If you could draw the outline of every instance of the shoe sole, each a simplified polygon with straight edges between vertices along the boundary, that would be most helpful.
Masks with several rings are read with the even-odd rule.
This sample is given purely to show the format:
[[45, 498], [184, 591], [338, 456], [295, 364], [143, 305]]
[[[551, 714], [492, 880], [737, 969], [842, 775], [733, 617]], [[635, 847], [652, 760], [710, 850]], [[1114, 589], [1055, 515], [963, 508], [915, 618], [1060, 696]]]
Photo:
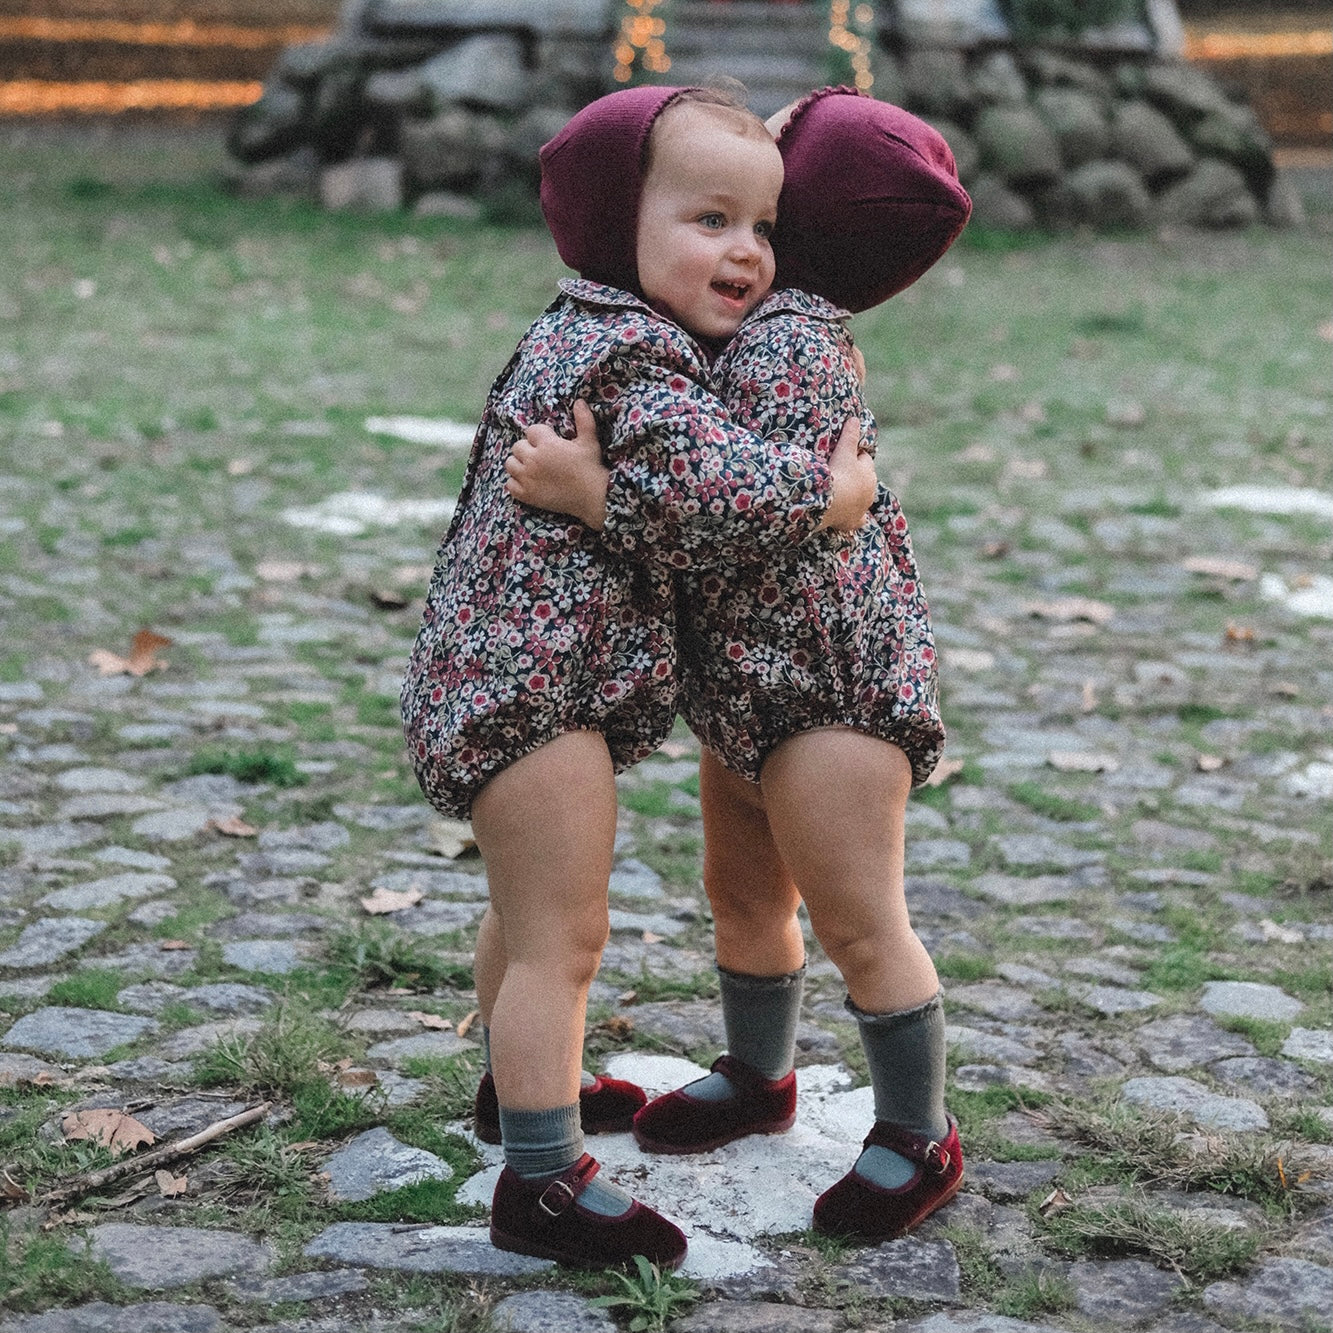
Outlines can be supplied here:
[[935, 1201], [929, 1210], [906, 1227], [884, 1233], [874, 1233], [858, 1231], [841, 1231], [827, 1230], [814, 1223], [813, 1228], [817, 1233], [834, 1238], [848, 1240], [860, 1240], [872, 1243], [879, 1243], [904, 1237], [953, 1199], [959, 1191], [963, 1180], [963, 1172], [958, 1177], [951, 1187]]
[[[574, 1256], [498, 1230], [493, 1225], [490, 1230], [491, 1245], [497, 1249], [536, 1258], [550, 1260], [565, 1266], [590, 1271], [597, 1271], [628, 1267], [632, 1261], [632, 1256], [618, 1261], [609, 1260], [600, 1262], [581, 1256]], [[683, 1254], [674, 1260], [657, 1260], [656, 1265], [660, 1270], [673, 1271], [683, 1263], [686, 1256]]]
[[794, 1125], [797, 1116], [793, 1113], [780, 1119], [746, 1127], [710, 1140], [686, 1145], [671, 1144], [650, 1139], [643, 1135], [635, 1127], [634, 1134], [637, 1144], [646, 1152], [671, 1155], [685, 1155], [707, 1152], [750, 1135], [772, 1135], [785, 1132]]

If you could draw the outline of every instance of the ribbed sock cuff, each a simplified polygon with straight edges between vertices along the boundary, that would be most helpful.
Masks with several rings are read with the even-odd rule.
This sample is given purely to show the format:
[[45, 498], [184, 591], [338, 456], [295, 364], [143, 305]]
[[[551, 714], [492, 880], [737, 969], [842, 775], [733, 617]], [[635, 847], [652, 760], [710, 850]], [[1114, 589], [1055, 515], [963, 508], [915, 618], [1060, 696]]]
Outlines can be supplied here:
[[803, 993], [805, 966], [794, 972], [772, 976], [758, 976], [734, 972], [718, 966], [728, 1053], [771, 1080], [785, 1077], [794, 1065], [796, 1036]]
[[584, 1151], [584, 1139], [578, 1101], [567, 1106], [533, 1111], [513, 1110], [499, 1106], [500, 1131], [506, 1163], [520, 1176], [527, 1178], [558, 1174], [579, 1161]]

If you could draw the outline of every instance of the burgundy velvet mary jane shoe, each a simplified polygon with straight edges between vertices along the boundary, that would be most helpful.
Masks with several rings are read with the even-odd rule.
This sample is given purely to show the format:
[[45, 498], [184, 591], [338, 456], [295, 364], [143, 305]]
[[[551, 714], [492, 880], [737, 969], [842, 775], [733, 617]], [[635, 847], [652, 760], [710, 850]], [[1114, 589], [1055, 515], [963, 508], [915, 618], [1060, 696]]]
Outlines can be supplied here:
[[889, 1122], [877, 1121], [864, 1141], [864, 1147], [879, 1146], [893, 1151], [916, 1165], [916, 1172], [906, 1184], [889, 1190], [851, 1171], [817, 1199], [814, 1208], [814, 1228], [823, 1234], [878, 1242], [903, 1236], [957, 1194], [964, 1172], [956, 1121], [949, 1116], [949, 1133], [939, 1142]]
[[575, 1165], [554, 1178], [524, 1179], [507, 1166], [498, 1179], [493, 1198], [490, 1231], [491, 1242], [496, 1248], [545, 1259], [576, 1268], [593, 1269], [625, 1266], [640, 1254], [664, 1271], [677, 1268], [686, 1255], [687, 1241], [680, 1229], [649, 1207], [636, 1201], [620, 1216], [608, 1217], [580, 1206], [579, 1197], [601, 1167], [586, 1153]]
[[796, 1118], [796, 1082], [794, 1070], [779, 1080], [769, 1080], [752, 1067], [726, 1054], [713, 1063], [711, 1070], [722, 1074], [735, 1086], [736, 1095], [717, 1102], [691, 1097], [686, 1089], [678, 1089], [651, 1101], [634, 1116], [634, 1135], [641, 1148], [648, 1152], [678, 1154], [708, 1151], [750, 1134], [774, 1134], [790, 1129]]

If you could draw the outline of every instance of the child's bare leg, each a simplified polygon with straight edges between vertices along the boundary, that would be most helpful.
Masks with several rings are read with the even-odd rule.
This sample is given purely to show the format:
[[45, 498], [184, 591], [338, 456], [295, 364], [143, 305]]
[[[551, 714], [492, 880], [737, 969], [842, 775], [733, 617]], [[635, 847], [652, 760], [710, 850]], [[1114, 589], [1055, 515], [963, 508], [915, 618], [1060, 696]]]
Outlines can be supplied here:
[[804, 964], [804, 942], [797, 916], [800, 900], [796, 886], [774, 843], [760, 788], [726, 768], [711, 751], [704, 750], [700, 763], [700, 795], [704, 833], [704, 884], [714, 916], [716, 958], [721, 967], [741, 974], [773, 976], [793, 973]]
[[804, 897], [815, 934], [844, 979], [853, 1002], [863, 1012], [884, 1013], [905, 1010], [928, 1002], [940, 989], [934, 965], [911, 926], [904, 890], [905, 812], [911, 781], [910, 765], [899, 747], [861, 732], [831, 728], [802, 733], [779, 744], [765, 764], [760, 782], [775, 843]]
[[874, 737], [847, 729], [825, 729], [788, 738], [768, 759], [760, 780], [775, 842], [802, 892], [815, 933], [847, 984], [852, 1012], [857, 1017], [874, 1091], [876, 1123], [851, 1173], [819, 1199], [814, 1213], [817, 1229], [884, 1239], [910, 1228], [953, 1195], [961, 1178], [961, 1156], [944, 1107], [945, 1055], [944, 1022], [937, 975], [928, 953], [911, 927], [904, 891], [904, 823], [911, 778], [909, 763], [900, 748]]
[[700, 794], [705, 838], [704, 881], [714, 915], [717, 955], [727, 1052], [709, 1075], [650, 1103], [635, 1119], [636, 1138], [646, 1150], [669, 1152], [700, 1151], [754, 1132], [775, 1132], [790, 1126], [795, 1114], [794, 1055], [804, 976], [804, 941], [796, 913], [801, 900], [772, 838], [759, 786], [734, 774], [706, 749], [700, 762]]
[[491, 1053], [501, 1105], [521, 1110], [567, 1106], [578, 1098], [586, 997], [608, 934], [607, 886], [612, 862], [616, 812], [614, 773], [604, 738], [597, 732], [572, 732], [559, 737], [503, 770], [482, 789], [473, 805], [473, 829], [486, 866], [494, 908], [479, 938], [479, 997], [489, 996]]

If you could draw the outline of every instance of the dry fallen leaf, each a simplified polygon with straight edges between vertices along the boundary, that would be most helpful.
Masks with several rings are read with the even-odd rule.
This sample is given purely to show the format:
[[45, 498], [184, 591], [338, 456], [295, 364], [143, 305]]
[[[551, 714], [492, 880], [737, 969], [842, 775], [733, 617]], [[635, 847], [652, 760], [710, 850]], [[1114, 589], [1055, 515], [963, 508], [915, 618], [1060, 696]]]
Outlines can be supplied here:
[[1228, 643], [1253, 643], [1255, 639], [1255, 631], [1251, 627], [1240, 625], [1231, 621], [1226, 627], [1224, 634], [1224, 640]]
[[1094, 680], [1088, 680], [1083, 683], [1081, 691], [1080, 709], [1084, 714], [1094, 712], [1098, 706], [1098, 699]]
[[456, 1030], [457, 1036], [461, 1038], [465, 1037], [473, 1025], [480, 1017], [480, 1011], [475, 1010], [468, 1013], [458, 1024]]
[[155, 1143], [156, 1137], [151, 1130], [121, 1110], [110, 1108], [100, 1108], [69, 1113], [61, 1120], [61, 1128], [66, 1141], [90, 1140], [119, 1154]]
[[317, 576], [320, 572], [319, 566], [298, 561], [264, 560], [255, 565], [255, 573], [262, 580], [269, 582], [293, 582], [306, 578]]
[[450, 859], [456, 859], [476, 847], [470, 824], [466, 821], [438, 818], [431, 821], [427, 833], [428, 848], [431, 853]]
[[1196, 762], [1198, 770], [1205, 773], [1216, 772], [1225, 765], [1226, 760], [1221, 756], [1210, 754], [1202, 753], [1197, 756]]
[[27, 1202], [30, 1196], [24, 1187], [14, 1180], [7, 1170], [0, 1170], [0, 1198], [18, 1202]]
[[1248, 563], [1218, 556], [1199, 556], [1186, 559], [1183, 563], [1183, 568], [1189, 572], [1217, 578], [1241, 582], [1256, 580], [1259, 576], [1260, 570], [1255, 566]]
[[123, 674], [141, 677], [152, 671], [167, 669], [167, 662], [157, 656], [158, 650], [171, 645], [173, 640], [143, 628], [135, 634], [128, 659], [104, 649], [95, 650], [87, 659], [104, 676]]
[[649, 944], [662, 943], [665, 937], [648, 930], [643, 930], [641, 937], [642, 942]]
[[1051, 751], [1047, 757], [1047, 763], [1058, 771], [1074, 773], [1110, 773], [1119, 770], [1119, 761], [1113, 756], [1105, 753], [1082, 751]]
[[1071, 1206], [1074, 1202], [1063, 1190], [1057, 1187], [1038, 1205], [1041, 1216], [1046, 1217], [1059, 1212]]
[[1032, 617], [1060, 622], [1085, 621], [1100, 625], [1108, 622], [1115, 616], [1115, 607], [1109, 604], [1085, 597], [1070, 597], [1041, 602], [1030, 602], [1026, 604], [1026, 611]]
[[378, 1081], [378, 1076], [374, 1070], [366, 1069], [346, 1069], [337, 1073], [335, 1080], [340, 1087], [346, 1088], [369, 1087], [375, 1086]]
[[232, 816], [221, 819], [210, 819], [205, 827], [210, 828], [223, 836], [241, 838], [257, 837], [258, 829], [236, 816]]
[[626, 1040], [635, 1032], [635, 1026], [633, 1020], [627, 1017], [616, 1015], [596, 1025], [595, 1031], [617, 1040]]
[[924, 785], [928, 787], [939, 787], [964, 770], [965, 764], [963, 760], [946, 758], [939, 761], [934, 769], [926, 780]]
[[161, 1197], [171, 1198], [183, 1195], [187, 1192], [188, 1184], [188, 1179], [186, 1175], [176, 1176], [169, 1171], [164, 1169], [158, 1169], [153, 1176]]
[[634, 990], [628, 990], [621, 993], [617, 996], [617, 1002], [623, 1006], [633, 1005], [638, 999], [638, 993]]
[[359, 899], [361, 906], [369, 914], [376, 915], [387, 914], [408, 909], [418, 905], [425, 897], [421, 890], [413, 889], [401, 891], [394, 891], [378, 887], [369, 897]]
[[160, 951], [180, 951], [192, 949], [193, 945], [188, 941], [180, 939], [168, 939], [162, 941], [159, 946]]
[[448, 1019], [440, 1015], [418, 1010], [407, 1011], [406, 1016], [417, 1022], [422, 1026], [429, 1029], [445, 1031], [453, 1029], [453, 1023]]
[[236, 458], [228, 461], [227, 471], [230, 476], [243, 476], [248, 474], [255, 468], [252, 460], [245, 458]]

